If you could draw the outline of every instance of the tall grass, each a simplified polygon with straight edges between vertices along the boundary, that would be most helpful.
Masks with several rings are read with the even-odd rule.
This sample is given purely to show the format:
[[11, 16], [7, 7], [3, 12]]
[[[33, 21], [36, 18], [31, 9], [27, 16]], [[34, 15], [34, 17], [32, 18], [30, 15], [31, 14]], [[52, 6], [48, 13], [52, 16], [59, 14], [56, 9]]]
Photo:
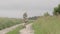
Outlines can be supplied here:
[[7, 28], [20, 23], [23, 22], [19, 19], [11, 18], [0, 18], [0, 30]]
[[34, 22], [33, 27], [33, 28], [35, 32], [35, 34], [60, 34], [60, 16], [49, 16], [45, 17], [41, 17], [36, 21]]

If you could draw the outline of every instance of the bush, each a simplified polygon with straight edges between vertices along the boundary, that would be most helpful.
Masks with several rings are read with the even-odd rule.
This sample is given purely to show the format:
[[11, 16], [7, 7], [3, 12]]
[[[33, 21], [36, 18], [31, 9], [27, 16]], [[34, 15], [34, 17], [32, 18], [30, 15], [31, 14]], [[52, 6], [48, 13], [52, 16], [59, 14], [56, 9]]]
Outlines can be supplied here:
[[47, 12], [43, 15], [45, 16], [49, 16], [49, 13]]

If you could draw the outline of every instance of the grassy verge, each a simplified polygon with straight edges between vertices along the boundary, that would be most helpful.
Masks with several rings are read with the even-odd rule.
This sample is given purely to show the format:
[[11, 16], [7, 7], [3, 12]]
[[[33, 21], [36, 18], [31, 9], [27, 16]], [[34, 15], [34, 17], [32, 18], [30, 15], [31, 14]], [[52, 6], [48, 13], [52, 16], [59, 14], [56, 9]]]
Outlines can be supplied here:
[[19, 31], [23, 28], [22, 24], [21, 26], [19, 26], [15, 29], [7, 33], [8, 34], [20, 34], [20, 32]]
[[38, 34], [60, 34], [60, 16], [58, 17], [55, 16], [51, 17], [41, 17], [36, 21], [34, 22], [33, 27], [33, 28], [35, 32], [33, 33]]

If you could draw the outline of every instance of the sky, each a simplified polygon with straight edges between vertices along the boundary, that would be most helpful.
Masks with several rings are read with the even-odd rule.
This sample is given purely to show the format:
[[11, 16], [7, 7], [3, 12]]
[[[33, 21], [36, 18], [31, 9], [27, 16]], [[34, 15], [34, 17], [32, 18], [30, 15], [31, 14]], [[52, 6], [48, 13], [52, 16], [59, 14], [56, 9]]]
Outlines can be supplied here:
[[0, 17], [4, 17], [15, 18], [22, 18], [23, 17], [23, 13], [26, 12], [27, 12], [28, 16], [28, 17], [37, 16], [41, 16], [42, 15], [46, 12], [48, 12], [51, 16], [54, 8], [54, 7], [58, 6], [59, 3], [60, 5], [60, 0], [0, 0]]

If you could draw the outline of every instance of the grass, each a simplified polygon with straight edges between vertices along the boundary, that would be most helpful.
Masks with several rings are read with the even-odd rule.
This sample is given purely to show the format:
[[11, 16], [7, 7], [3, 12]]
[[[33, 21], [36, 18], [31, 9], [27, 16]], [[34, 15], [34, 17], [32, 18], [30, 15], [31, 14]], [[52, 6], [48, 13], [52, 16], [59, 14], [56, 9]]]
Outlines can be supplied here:
[[22, 24], [21, 26], [19, 26], [13, 30], [7, 33], [8, 34], [20, 34], [19, 30], [20, 31], [23, 27]]
[[23, 22], [19, 19], [13, 18], [1, 18], [0, 16], [0, 30], [10, 27], [14, 25], [22, 23]]
[[33, 27], [33, 28], [35, 32], [33, 33], [38, 34], [60, 34], [60, 16], [48, 16], [46, 17], [41, 17], [37, 20], [34, 22]]

